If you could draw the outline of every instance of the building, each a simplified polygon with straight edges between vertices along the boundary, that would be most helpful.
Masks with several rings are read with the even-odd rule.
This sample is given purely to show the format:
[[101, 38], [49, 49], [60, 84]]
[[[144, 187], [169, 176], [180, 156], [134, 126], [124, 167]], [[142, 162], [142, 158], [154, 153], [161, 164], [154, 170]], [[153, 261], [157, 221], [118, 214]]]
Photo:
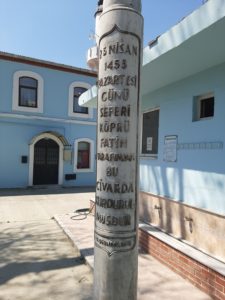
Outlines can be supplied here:
[[[225, 228], [225, 165], [224, 161], [225, 153], [225, 136], [222, 129], [225, 125], [225, 105], [224, 101], [225, 89], [224, 85], [225, 71], [225, 42], [222, 36], [225, 31], [225, 1], [209, 0], [197, 10], [150, 44], [144, 50], [142, 93], [142, 134], [140, 168], [141, 210], [141, 217], [147, 220], [179, 238], [187, 240], [197, 247], [225, 261], [225, 235], [221, 243], [221, 234]], [[146, 215], [143, 209], [147, 205], [148, 209], [149, 215]]]
[[12, 188], [45, 185], [79, 186], [95, 186], [95, 147], [96, 125], [96, 109], [79, 107], [78, 97], [96, 82], [96, 73], [92, 71], [16, 55], [0, 52], [0, 153], [0, 188]]
[[[140, 204], [139, 208], [140, 220], [147, 224], [152, 224], [148, 231], [140, 230], [140, 242], [141, 246], [177, 272], [211, 295], [216, 295], [215, 299], [225, 299], [225, 199], [225, 136], [224, 132], [225, 124], [225, 41], [223, 37], [225, 32], [225, 2], [221, 0], [208, 0], [198, 9], [183, 19], [169, 30], [151, 42], [143, 51], [142, 79], [141, 86], [142, 94], [140, 124]], [[94, 86], [88, 93], [84, 93], [80, 98], [79, 103], [95, 107], [97, 90]], [[156, 238], [155, 249], [151, 246], [154, 242], [154, 232], [158, 229], [162, 231]], [[170, 249], [177, 249], [178, 242], [182, 241], [184, 252]], [[160, 241], [161, 234], [166, 234], [164, 241]], [[198, 264], [199, 270], [195, 269]], [[146, 236], [147, 231], [150, 237]]]

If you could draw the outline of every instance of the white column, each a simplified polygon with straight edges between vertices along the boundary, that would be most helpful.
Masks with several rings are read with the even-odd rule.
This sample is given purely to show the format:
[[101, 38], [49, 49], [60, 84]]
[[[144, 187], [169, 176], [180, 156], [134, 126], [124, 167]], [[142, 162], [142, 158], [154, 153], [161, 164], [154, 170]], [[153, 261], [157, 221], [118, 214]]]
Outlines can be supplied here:
[[137, 296], [137, 268], [138, 250], [137, 246], [138, 216], [138, 160], [139, 146], [138, 135], [140, 88], [140, 74], [142, 50], [143, 19], [141, 15], [141, 0], [103, 0], [103, 11], [99, 19], [99, 67], [98, 92], [97, 164], [96, 204], [95, 225], [95, 254], [94, 277], [94, 300], [135, 300]]

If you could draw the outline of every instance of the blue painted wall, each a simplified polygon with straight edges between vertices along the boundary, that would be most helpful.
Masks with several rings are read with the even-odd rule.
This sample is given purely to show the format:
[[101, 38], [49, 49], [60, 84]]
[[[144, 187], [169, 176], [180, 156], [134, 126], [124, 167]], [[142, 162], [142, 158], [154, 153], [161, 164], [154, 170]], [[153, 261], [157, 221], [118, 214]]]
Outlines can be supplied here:
[[[221, 214], [225, 214], [225, 129], [225, 64], [212, 68], [147, 95], [143, 97], [142, 106], [143, 111], [157, 107], [160, 107], [159, 136], [159, 145], [158, 158], [156, 159], [141, 157], [140, 164], [140, 190], [163, 196], [200, 208]], [[166, 135], [178, 135], [178, 145], [185, 143], [216, 142], [223, 142], [223, 149], [178, 149], [177, 154], [177, 162], [163, 162], [164, 138]], [[193, 97], [207, 93], [208, 92], [213, 92], [215, 97], [215, 106], [214, 117], [210, 119], [192, 122], [193, 101]]]
[[[55, 131], [62, 134], [72, 146], [72, 150], [74, 155], [74, 143], [77, 138], [88, 138], [96, 142], [96, 111], [94, 108], [93, 119], [72, 118], [68, 116], [68, 108], [69, 88], [70, 84], [76, 81], [87, 83], [91, 85], [95, 83], [96, 79], [90, 76], [54, 70], [44, 67], [39, 67], [23, 63], [11, 62], [13, 61], [0, 60], [0, 188], [23, 187], [28, 186], [29, 168], [29, 163], [25, 164], [21, 164], [21, 155], [29, 156], [29, 143], [33, 137], [46, 131]], [[36, 113], [13, 111], [12, 107], [13, 75], [16, 71], [31, 71], [39, 74], [44, 79], [44, 109], [43, 113]], [[63, 186], [86, 186], [95, 185], [96, 167], [93, 172], [81, 173], [76, 173], [76, 180], [65, 181], [65, 174], [74, 174], [74, 162], [72, 158], [72, 161], [63, 161]], [[74, 121], [87, 121], [89, 124], [74, 123]]]

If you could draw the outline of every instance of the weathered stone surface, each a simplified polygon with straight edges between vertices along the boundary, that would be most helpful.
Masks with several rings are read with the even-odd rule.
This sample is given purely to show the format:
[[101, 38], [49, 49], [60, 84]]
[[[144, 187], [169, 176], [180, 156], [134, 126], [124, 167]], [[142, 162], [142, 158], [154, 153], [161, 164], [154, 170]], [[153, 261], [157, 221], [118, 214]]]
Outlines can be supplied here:
[[142, 50], [142, 18], [140, 14], [141, 1], [115, 0], [104, 0], [103, 5], [103, 11], [99, 19], [99, 63], [98, 94], [98, 124], [97, 157], [96, 209], [95, 220], [95, 273], [94, 294], [95, 300], [134, 300], [137, 296], [137, 232], [138, 158], [139, 147], [138, 136], [141, 58]]

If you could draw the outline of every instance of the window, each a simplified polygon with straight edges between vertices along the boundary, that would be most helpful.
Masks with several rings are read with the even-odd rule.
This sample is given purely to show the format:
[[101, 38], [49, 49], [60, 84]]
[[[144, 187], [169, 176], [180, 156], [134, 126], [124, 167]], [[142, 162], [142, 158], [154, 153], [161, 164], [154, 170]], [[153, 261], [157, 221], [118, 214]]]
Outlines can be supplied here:
[[143, 113], [142, 122], [142, 133], [141, 150], [141, 155], [154, 156], [152, 157], [157, 156], [158, 152], [158, 139], [159, 119], [159, 109], [155, 109], [157, 110], [154, 110]]
[[77, 172], [93, 172], [94, 158], [94, 143], [92, 140], [88, 139], [79, 139], [75, 141], [74, 150], [75, 155], [74, 162], [74, 171]]
[[83, 107], [79, 105], [79, 98], [81, 94], [85, 92], [91, 87], [89, 84], [82, 82], [74, 82], [70, 85], [69, 89], [69, 93], [68, 110], [68, 114], [70, 117], [87, 118], [92, 118], [93, 116], [93, 109], [91, 108]]
[[212, 116], [214, 116], [214, 97], [209, 97], [211, 98], [201, 99], [200, 102], [200, 118], [214, 117]]
[[43, 113], [43, 81], [42, 77], [38, 74], [30, 71], [18, 71], [14, 73], [13, 82], [13, 110], [19, 111], [30, 112], [34, 112]]
[[29, 77], [20, 77], [19, 80], [19, 106], [32, 107], [37, 107], [37, 92], [38, 82], [36, 79]]
[[77, 157], [77, 169], [89, 169], [90, 167], [90, 144], [87, 142], [79, 142], [77, 152], [78, 152]]
[[193, 104], [193, 121], [198, 121], [203, 119], [212, 118], [214, 115], [214, 97], [213, 93], [209, 93], [207, 94], [194, 97]]
[[86, 91], [88, 89], [81, 87], [74, 87], [73, 100], [73, 112], [76, 113], [88, 114], [88, 109], [87, 107], [83, 107], [79, 105], [78, 100], [80, 95]]

